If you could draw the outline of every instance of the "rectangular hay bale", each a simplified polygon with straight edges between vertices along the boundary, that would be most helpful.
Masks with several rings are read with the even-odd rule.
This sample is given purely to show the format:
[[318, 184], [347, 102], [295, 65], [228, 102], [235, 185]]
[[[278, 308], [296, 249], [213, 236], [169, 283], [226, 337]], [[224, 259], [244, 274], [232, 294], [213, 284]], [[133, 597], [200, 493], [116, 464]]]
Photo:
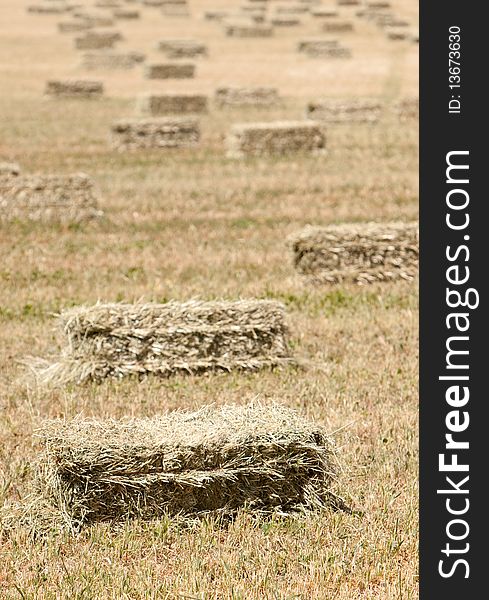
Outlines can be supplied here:
[[278, 104], [280, 99], [277, 88], [271, 87], [246, 87], [224, 86], [216, 89], [215, 94], [215, 100], [217, 105], [222, 106], [261, 106], [270, 107]]
[[119, 121], [112, 128], [112, 140], [115, 147], [122, 150], [126, 149], [149, 148], [166, 148], [189, 147], [195, 146], [200, 141], [200, 130], [198, 121], [195, 119], [179, 117], [159, 118]]
[[69, 80], [65, 81], [55, 80], [47, 81], [45, 94], [57, 97], [86, 98], [100, 98], [104, 92], [103, 82], [99, 81], [77, 80]]
[[419, 242], [418, 223], [366, 223], [333, 225], [326, 227], [308, 227], [288, 239], [293, 253], [293, 259], [296, 269], [313, 283], [330, 284], [349, 282], [364, 284], [402, 279], [410, 281], [416, 277], [418, 270]]
[[139, 52], [112, 52], [101, 50], [103, 51], [88, 52], [83, 54], [81, 62], [82, 68], [89, 70], [105, 70], [120, 69], [125, 70], [134, 68], [145, 60], [145, 55]]
[[112, 49], [116, 42], [122, 39], [120, 32], [106, 32], [96, 31], [89, 31], [82, 37], [75, 38], [75, 48], [81, 50], [85, 50]]
[[79, 223], [102, 215], [99, 210], [93, 182], [87, 175], [79, 174], [66, 176], [48, 175], [19, 175], [15, 177], [7, 175], [0, 175], [0, 221], [10, 221], [14, 220], [71, 223]]
[[138, 104], [138, 108], [141, 113], [153, 116], [160, 116], [174, 114], [198, 114], [207, 112], [207, 96], [199, 94], [183, 93], [167, 93], [163, 94], [146, 94], [139, 97]]
[[220, 407], [206, 406], [197, 411], [176, 411], [150, 418], [111, 420], [82, 419], [46, 421], [38, 432], [44, 450], [36, 466], [36, 484], [41, 496], [62, 513], [74, 529], [97, 522], [125, 520], [129, 518], [156, 519], [165, 515], [191, 517], [208, 514], [231, 515], [242, 508], [262, 513], [291, 514], [298, 511], [337, 508], [338, 499], [332, 490], [338, 471], [335, 446], [323, 427], [302, 417], [297, 411], [278, 404], [262, 405], [255, 403], [243, 406], [225, 405]]
[[329, 123], [377, 123], [382, 114], [383, 107], [381, 103], [375, 100], [351, 99], [346, 100], [340, 99], [326, 99], [312, 102], [307, 105], [306, 116], [314, 120]]
[[225, 32], [228, 37], [247, 38], [265, 38], [272, 37], [273, 33], [273, 27], [267, 25], [251, 24], [248, 25], [244, 24], [230, 24], [226, 25]]
[[121, 378], [130, 375], [150, 375], [169, 376], [180, 372], [193, 373], [217, 370], [252, 370], [291, 363], [284, 306], [277, 302], [258, 300], [204, 302], [200, 301], [136, 304], [115, 303], [76, 307], [65, 311], [59, 316], [58, 322], [66, 342], [58, 362], [40, 367], [37, 372], [37, 379], [39, 383], [61, 384], [69, 382], [100, 381], [108, 377]]
[[354, 31], [354, 26], [352, 21], [346, 21], [333, 20], [322, 23], [321, 28], [322, 32], [327, 33], [343, 33], [350, 32]]
[[204, 43], [194, 40], [162, 40], [159, 42], [157, 47], [159, 51], [164, 52], [168, 58], [174, 59], [181, 58], [195, 58], [207, 56], [208, 52], [207, 47]]
[[293, 153], [318, 153], [324, 151], [326, 141], [324, 132], [318, 123], [310, 121], [278, 121], [276, 122], [234, 124], [226, 140], [228, 151], [228, 157], [239, 158], [250, 156], [285, 155]]
[[195, 65], [192, 63], [164, 63], [147, 65], [145, 69], [145, 77], [149, 79], [181, 79], [194, 78], [195, 74]]

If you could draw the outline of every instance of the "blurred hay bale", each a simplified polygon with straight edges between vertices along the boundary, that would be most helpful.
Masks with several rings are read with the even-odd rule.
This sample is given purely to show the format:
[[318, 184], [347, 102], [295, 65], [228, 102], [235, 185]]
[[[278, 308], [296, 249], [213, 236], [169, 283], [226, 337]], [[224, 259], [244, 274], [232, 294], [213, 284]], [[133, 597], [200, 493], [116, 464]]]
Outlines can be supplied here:
[[208, 10], [204, 12], [204, 18], [205, 20], [216, 21], [220, 21], [224, 19], [227, 15], [229, 11], [223, 10]]
[[340, 501], [331, 490], [339, 471], [334, 444], [322, 426], [307, 420], [294, 410], [277, 404], [265, 406], [256, 403], [244, 406], [226, 405], [221, 407], [207, 406], [195, 412], [177, 411], [149, 418], [114, 420], [76, 419], [72, 421], [47, 421], [37, 433], [45, 449], [36, 466], [36, 484], [41, 498], [70, 521], [73, 529], [98, 522], [124, 520], [131, 518], [149, 520], [167, 515], [188, 517], [208, 514], [231, 515], [242, 507], [263, 514], [277, 513], [284, 514], [339, 507]]
[[390, 1], [382, 0], [366, 0], [365, 4], [368, 9], [382, 9], [391, 8], [391, 3]]
[[395, 41], [404, 41], [409, 40], [410, 34], [405, 28], [389, 27], [386, 32], [388, 39]]
[[161, 40], [158, 44], [157, 49], [165, 53], [167, 57], [172, 59], [183, 58], [194, 58], [207, 56], [207, 47], [204, 43], [194, 40], [189, 39], [185, 40], [185, 39], [180, 40], [174, 39], [176, 40]]
[[146, 6], [155, 7], [162, 7], [166, 0], [142, 0], [142, 4]]
[[276, 16], [270, 20], [271, 25], [275, 27], [284, 27], [297, 26], [301, 24], [301, 19], [294, 17], [280, 16]]
[[75, 20], [73, 21], [59, 22], [57, 26], [58, 26], [58, 31], [62, 33], [69, 33], [74, 32], [85, 31], [93, 27], [93, 25], [83, 20]]
[[311, 8], [310, 12], [311, 16], [318, 18], [334, 18], [339, 15], [338, 11], [334, 8], [330, 7], [319, 6], [317, 7]]
[[109, 27], [114, 25], [114, 19], [102, 13], [94, 13], [83, 11], [79, 11], [73, 14], [73, 16], [81, 20], [92, 28], [93, 27]]
[[278, 121], [274, 122], [235, 124], [226, 140], [229, 157], [238, 158], [249, 156], [287, 155], [293, 153], [318, 153], [324, 150], [326, 142], [324, 132], [318, 123], [303, 121]]
[[266, 25], [238, 23], [233, 24], [227, 24], [225, 27], [225, 32], [228, 37], [249, 38], [259, 38], [272, 37], [273, 33], [273, 27]]
[[382, 115], [383, 108], [382, 104], [375, 100], [351, 99], [346, 100], [342, 99], [324, 99], [308, 103], [306, 110], [306, 116], [314, 120], [329, 123], [376, 123]]
[[112, 14], [113, 14], [114, 18], [124, 20], [130, 20], [139, 19], [140, 17], [140, 12], [137, 10], [135, 10], [120, 8], [115, 10], [114, 10]]
[[21, 170], [19, 164], [15, 163], [7, 162], [0, 162], [0, 176], [15, 176], [19, 175]]
[[27, 12], [35, 14], [62, 14], [70, 11], [71, 10], [70, 6], [61, 3], [55, 5], [45, 4], [41, 4], [31, 5], [27, 7]]
[[61, 97], [86, 98], [100, 98], [104, 92], [104, 87], [102, 81], [76, 80], [69, 80], [65, 81], [55, 80], [47, 81], [45, 93], [50, 96]]
[[351, 52], [349, 48], [346, 48], [340, 45], [339, 41], [335, 39], [308, 39], [299, 41], [298, 46], [298, 52], [303, 53], [312, 58], [338, 58], [342, 59], [351, 57]]
[[75, 49], [86, 50], [112, 49], [116, 42], [122, 39], [122, 35], [118, 32], [108, 31], [87, 31], [84, 36], [75, 38]]
[[277, 6], [274, 10], [276, 15], [303, 15], [309, 12], [310, 8], [304, 4], [288, 4], [290, 5]]
[[207, 96], [199, 94], [185, 93], [167, 93], [163, 94], [145, 94], [141, 96], [138, 101], [138, 108], [141, 113], [153, 116], [160, 116], [172, 114], [197, 114], [207, 112]]
[[308, 227], [288, 239], [293, 253], [294, 266], [313, 283], [321, 284], [326, 283], [334, 284], [346, 281], [363, 284], [400, 279], [411, 280], [416, 277], [418, 270], [419, 240], [417, 223], [393, 223], [373, 223], [333, 225], [326, 227]]
[[179, 79], [194, 78], [195, 74], [195, 65], [192, 63], [179, 63], [176, 62], [172, 63], [164, 63], [147, 65], [145, 69], [145, 77], [149, 79]]
[[82, 68], [89, 70], [94, 70], [131, 69], [145, 61], [145, 55], [139, 52], [117, 52], [98, 51], [94, 52], [83, 53], [81, 64]]
[[361, 0], [336, 0], [336, 4], [339, 6], [357, 6], [361, 4]]
[[14, 177], [7, 175], [0, 175], [0, 220], [4, 221], [21, 220], [26, 220], [48, 222], [77, 223], [98, 217], [102, 214], [99, 208], [92, 181], [87, 175], [81, 174], [67, 176], [47, 175], [21, 175]]
[[246, 87], [224, 86], [216, 89], [215, 94], [215, 100], [218, 106], [263, 106], [270, 107], [278, 104], [280, 99], [277, 88], [271, 87]]
[[343, 21], [334, 20], [330, 21], [322, 22], [321, 28], [322, 32], [327, 33], [339, 33], [352, 32], [354, 29], [354, 24], [350, 21]]
[[38, 384], [62, 385], [69, 382], [100, 381], [108, 377], [119, 378], [130, 375], [150, 375], [169, 376], [178, 372], [197, 373], [211, 370], [252, 370], [292, 363], [288, 346], [288, 332], [283, 304], [271, 301], [241, 300], [205, 302], [198, 301], [178, 302], [174, 301], [164, 304], [99, 304], [68, 309], [59, 316], [59, 327], [65, 338], [65, 345], [58, 360], [53, 364], [37, 361], [31, 362]]
[[178, 117], [158, 118], [139, 120], [125, 120], [117, 122], [112, 128], [112, 140], [114, 147], [122, 150], [142, 148], [170, 148], [195, 146], [200, 141], [200, 130], [198, 121], [194, 119]]
[[120, 1], [118, 0], [96, 0], [93, 5], [97, 8], [107, 9], [111, 9], [120, 8], [122, 5]]

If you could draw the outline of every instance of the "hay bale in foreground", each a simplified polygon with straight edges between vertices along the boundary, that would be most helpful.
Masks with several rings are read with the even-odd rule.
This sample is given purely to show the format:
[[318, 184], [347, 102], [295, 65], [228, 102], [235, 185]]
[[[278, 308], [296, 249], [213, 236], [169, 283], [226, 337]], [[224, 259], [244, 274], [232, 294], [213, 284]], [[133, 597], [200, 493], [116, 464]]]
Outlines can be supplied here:
[[45, 94], [57, 97], [84, 98], [100, 98], [104, 92], [103, 82], [99, 81], [77, 80], [63, 81], [57, 80], [47, 81]]
[[179, 117], [161, 118], [130, 120], [122, 120], [112, 126], [112, 141], [115, 148], [122, 150], [144, 148], [151, 148], [158, 149], [196, 146], [200, 139], [200, 131], [199, 124], [196, 119]]
[[72, 421], [47, 421], [39, 431], [44, 451], [36, 467], [36, 482], [42, 498], [49, 502], [69, 520], [72, 528], [104, 521], [115, 521], [136, 518], [148, 520], [168, 515], [190, 517], [208, 514], [231, 515], [242, 507], [263, 514], [279, 513], [284, 514], [339, 507], [340, 501], [331, 490], [338, 471], [334, 445], [323, 427], [305, 419], [295, 410], [276, 404], [266, 406], [252, 404], [245, 406], [204, 407], [196, 412], [178, 411], [150, 418], [114, 420], [76, 419]]
[[180, 79], [193, 78], [195, 75], [195, 65], [191, 63], [178, 63], [167, 63], [147, 65], [145, 71], [145, 77], [149, 79]]
[[4, 175], [12, 176], [16, 176], [20, 174], [20, 169], [21, 171], [19, 164], [15, 163], [5, 162], [0, 162], [0, 176]]
[[59, 318], [59, 326], [67, 341], [59, 361], [49, 365], [39, 363], [39, 368], [34, 368], [38, 383], [60, 385], [70, 382], [100, 381], [108, 377], [120, 378], [130, 375], [150, 375], [169, 376], [178, 372], [197, 373], [212, 370], [251, 370], [288, 364], [292, 361], [287, 343], [288, 335], [283, 304], [271, 301], [243, 300], [206, 302], [198, 301], [138, 304], [100, 304], [77, 307], [63, 312]]
[[88, 70], [128, 70], [133, 68], [145, 61], [145, 55], [139, 52], [119, 52], [97, 51], [82, 54], [81, 67]]
[[159, 51], [164, 52], [168, 58], [174, 59], [181, 58], [191, 58], [206, 57], [208, 53], [207, 47], [204, 43], [194, 40], [178, 40], [162, 40], [159, 42], [157, 47]]
[[222, 106], [261, 106], [270, 107], [278, 104], [280, 99], [277, 89], [272, 87], [242, 87], [224, 86], [216, 89], [215, 98], [217, 105]]
[[102, 214], [99, 208], [92, 181], [87, 175], [81, 174], [67, 176], [45, 175], [21, 175], [14, 177], [7, 175], [0, 175], [0, 221], [25, 220], [48, 222], [77, 223], [98, 217]]
[[279, 121], [275, 122], [237, 124], [233, 126], [230, 133], [226, 139], [229, 157], [238, 158], [249, 156], [286, 155], [293, 153], [319, 153], [325, 149], [325, 137], [324, 132], [318, 123], [303, 121]]
[[336, 124], [345, 123], [376, 123], [379, 119], [382, 113], [383, 108], [382, 104], [374, 100], [348, 99], [349, 100], [333, 99], [325, 99], [314, 102], [310, 102], [307, 106], [306, 113], [307, 117], [317, 121]]
[[198, 94], [184, 93], [168, 93], [164, 94], [145, 94], [141, 96], [138, 101], [138, 108], [141, 113], [153, 116], [160, 116], [174, 114], [198, 114], [207, 112], [207, 96]]
[[416, 277], [418, 270], [419, 240], [417, 223], [365, 223], [333, 225], [328, 227], [308, 227], [288, 239], [293, 252], [294, 265], [301, 274], [305, 275], [314, 283], [330, 283], [351, 282], [363, 284], [401, 279], [411, 280]]

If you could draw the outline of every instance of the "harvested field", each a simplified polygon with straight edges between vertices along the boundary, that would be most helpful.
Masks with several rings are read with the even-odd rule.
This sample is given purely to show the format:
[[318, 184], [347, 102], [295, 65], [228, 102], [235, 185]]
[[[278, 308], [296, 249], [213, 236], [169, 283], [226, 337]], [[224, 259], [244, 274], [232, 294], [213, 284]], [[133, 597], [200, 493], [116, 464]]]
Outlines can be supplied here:
[[215, 100], [217, 105], [221, 107], [226, 106], [237, 106], [241, 107], [252, 106], [270, 106], [277, 105], [280, 100], [277, 88], [268, 87], [260, 87], [248, 88], [228, 86], [218, 88], [215, 93]]
[[133, 69], [145, 60], [145, 55], [138, 52], [116, 52], [98, 51], [96, 52], [88, 52], [83, 54], [81, 62], [81, 66], [85, 69], [90, 70], [108, 70], [117, 69], [126, 70]]
[[19, 175], [15, 177], [0, 174], [0, 221], [33, 221], [71, 223], [78, 223], [100, 216], [93, 183], [88, 176], [81, 174], [67, 176], [45, 175]]
[[416, 277], [418, 270], [419, 241], [418, 239], [418, 223], [369, 223], [365, 224], [343, 224], [320, 228], [310, 227], [291, 237], [289, 241], [293, 252], [295, 267], [300, 273], [309, 277], [312, 282], [333, 284], [346, 281], [362, 284], [390, 281], [397, 279], [412, 280]]
[[372, 100], [350, 99], [325, 99], [314, 102], [308, 104], [306, 110], [306, 116], [312, 120], [330, 123], [377, 123], [382, 114], [384, 108], [378, 101]]
[[59, 318], [59, 327], [66, 339], [60, 360], [52, 364], [33, 363], [36, 380], [41, 384], [61, 385], [72, 382], [100, 381], [108, 377], [120, 378], [130, 375], [151, 375], [168, 376], [179, 372], [198, 373], [209, 370], [251, 370], [288, 364], [292, 362], [287, 343], [288, 331], [285, 321], [285, 310], [281, 304], [270, 301], [243, 300], [234, 302], [173, 302], [166, 304], [98, 304], [91, 307], [78, 307], [62, 313]]
[[112, 142], [114, 147], [120, 150], [146, 148], [173, 148], [195, 146], [200, 140], [200, 131], [198, 121], [194, 119], [173, 117], [171, 118], [160, 118], [133, 120], [120, 120], [112, 126]]
[[160, 116], [172, 114], [196, 114], [207, 113], [208, 107], [207, 96], [195, 94], [177, 94], [167, 93], [165, 94], [148, 94], [141, 96], [138, 100], [138, 108], [141, 113], [153, 116]]
[[[334, 7], [338, 17], [301, 16], [301, 26], [275, 27], [273, 37], [244, 39], [225, 36], [224, 22], [235, 17], [243, 4], [265, 6], [266, 24], [275, 16], [274, 7], [298, 0], [191, 0], [189, 18], [163, 16], [161, 6], [121, 1], [122, 7], [139, 10], [140, 19], [115, 19], [112, 9], [96, 9], [93, 0], [70, 0], [80, 8], [61, 14], [35, 15], [25, 9], [41, 0], [0, 0], [0, 162], [20, 164], [21, 175], [87, 173], [94, 179], [104, 218], [68, 223], [15, 219], [0, 223], [0, 599], [139, 600], [190, 598], [210, 600], [418, 600], [418, 378], [418, 282], [395, 279], [361, 286], [349, 280], [314, 286], [294, 269], [286, 239], [309, 225], [322, 228], [336, 224], [415, 222], [418, 217], [418, 138], [416, 114], [398, 119], [397, 103], [418, 96], [418, 46], [411, 40], [392, 42], [376, 21], [355, 17], [359, 7], [337, 7], [335, 0], [306, 4], [312, 9]], [[246, 406], [253, 401], [282, 404], [333, 435], [341, 464], [331, 488], [353, 511], [327, 509], [263, 516], [245, 507], [226, 519], [218, 511], [198, 518], [166, 514], [150, 520], [95, 521], [77, 531], [49, 501], [32, 493], [32, 481], [45, 444], [37, 434], [46, 421], [84, 419], [101, 423], [139, 421], [179, 411], [198, 411], [209, 404]], [[53, 315], [99, 302], [124, 304], [235, 300], [242, 297], [284, 303], [290, 329], [288, 349], [298, 364], [280, 368], [116, 378], [76, 385], [37, 387], [26, 379], [25, 358], [33, 355], [58, 362], [63, 339], [56, 331]], [[252, 156], [241, 161], [226, 157], [225, 139], [234, 124], [305, 120], [306, 105], [321, 100], [377, 100], [385, 109], [378, 123], [325, 124], [326, 151]], [[200, 139], [194, 146], [115, 151], [109, 142], [111, 125], [123, 119], [136, 120], [136, 99], [142, 95], [206, 95], [210, 110], [198, 116]], [[107, 23], [124, 35], [114, 50], [76, 50], [72, 40], [86, 32], [59, 33], [58, 22]], [[41, 97], [49, 80], [103, 80], [106, 96], [100, 101], [55, 101]], [[297, 49], [299, 41], [335, 39], [352, 52], [349, 60], [313, 59]], [[195, 78], [152, 81], [144, 77], [144, 65], [174, 61], [196, 63]], [[221, 109], [215, 93], [223, 88], [274, 88], [277, 100], [262, 103], [228, 99]], [[209, 55], [171, 59], [157, 49], [160, 40], [194, 40], [206, 46]], [[418, 5], [412, 0], [392, 0], [391, 15], [410, 22], [409, 32], [417, 31]], [[321, 34], [321, 22], [335, 19], [353, 21], [354, 33]], [[27, 525], [32, 512], [44, 522], [40, 538]], [[21, 502], [20, 514], [7, 520], [2, 509]], [[225, 21], [206, 19], [206, 12], [225, 14]], [[91, 69], [81, 65], [85, 53], [93, 57]]]
[[191, 63], [164, 63], [147, 65], [145, 69], [145, 77], [149, 79], [184, 79], [193, 78], [195, 75], [195, 65]]
[[52, 80], [47, 82], [45, 93], [50, 96], [59, 97], [88, 98], [100, 98], [104, 92], [103, 82], [99, 81], [81, 80], [74, 80], [66, 81]]
[[286, 513], [335, 507], [335, 497], [331, 490], [338, 469], [332, 443], [323, 428], [305, 419], [295, 411], [280, 405], [262, 406], [254, 404], [246, 406], [205, 407], [196, 412], [180, 411], [145, 419], [113, 420], [76, 419], [70, 422], [52, 421], [45, 423], [39, 433], [45, 449], [37, 468], [38, 486], [44, 496], [67, 520], [71, 528], [103, 521], [125, 520], [129, 518], [152, 519], [169, 514], [195, 515], [206, 513], [232, 514], [244, 506], [253, 511]]
[[293, 153], [316, 153], [324, 150], [326, 142], [324, 132], [316, 122], [296, 121], [290, 122], [274, 122], [238, 124], [233, 126], [227, 138], [227, 144], [228, 156], [235, 158], [240, 158], [248, 156], [286, 155]]

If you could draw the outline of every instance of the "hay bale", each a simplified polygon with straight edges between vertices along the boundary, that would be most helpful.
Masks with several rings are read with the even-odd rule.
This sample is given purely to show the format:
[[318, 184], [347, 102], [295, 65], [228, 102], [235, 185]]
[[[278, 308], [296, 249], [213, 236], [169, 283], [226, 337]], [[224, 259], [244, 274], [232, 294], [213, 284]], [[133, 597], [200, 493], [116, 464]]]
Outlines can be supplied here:
[[244, 107], [249, 106], [268, 107], [277, 105], [280, 99], [277, 89], [272, 87], [242, 87], [224, 86], [216, 89], [215, 96], [215, 101], [217, 105], [221, 107], [226, 106], [237, 106]]
[[304, 418], [294, 410], [278, 404], [264, 405], [255, 403], [246, 406], [226, 405], [220, 407], [206, 406], [195, 412], [177, 411], [149, 418], [113, 420], [84, 419], [47, 421], [37, 433], [45, 450], [36, 466], [36, 486], [44, 499], [69, 520], [72, 529], [98, 522], [124, 520], [131, 518], [151, 520], [165, 515], [191, 517], [208, 514], [231, 515], [242, 507], [263, 514], [277, 513], [284, 514], [339, 507], [339, 500], [331, 490], [338, 472], [335, 446], [322, 427]]
[[399, 119], [402, 122], [410, 121], [419, 119], [419, 98], [403, 98], [403, 99], [396, 101], [392, 107], [392, 111], [395, 117]]
[[207, 96], [199, 94], [185, 93], [166, 93], [162, 94], [146, 94], [141, 96], [138, 101], [138, 108], [141, 113], [153, 116], [160, 116], [174, 114], [195, 114], [206, 113], [208, 109], [207, 102]]
[[47, 175], [19, 175], [15, 177], [7, 175], [0, 175], [0, 221], [24, 220], [48, 222], [75, 223], [85, 221], [101, 215], [96, 197], [92, 180], [84, 174], [65, 176]]
[[267, 25], [251, 24], [248, 25], [244, 23], [242, 24], [235, 23], [237, 24], [227, 24], [225, 28], [225, 32], [228, 37], [249, 38], [265, 38], [272, 37], [273, 33], [273, 27]]
[[145, 77], [149, 79], [178, 79], [193, 78], [195, 75], [195, 65], [191, 63], [178, 63], [164, 63], [147, 65], [145, 71]]
[[333, 225], [326, 227], [308, 227], [288, 239], [293, 253], [294, 266], [313, 283], [329, 283], [352, 282], [360, 284], [388, 281], [399, 279], [412, 280], [417, 275], [419, 247], [417, 223], [365, 223]]
[[81, 64], [82, 68], [89, 70], [104, 70], [121, 69], [125, 70], [134, 68], [145, 60], [145, 55], [139, 52], [115, 52], [100, 51], [96, 52], [83, 53]]
[[120, 1], [118, 0], [96, 0], [94, 4], [95, 7], [104, 9], [109, 8], [107, 9], [114, 8], [119, 8], [122, 6]]
[[21, 170], [19, 165], [18, 163], [4, 162], [0, 162], [0, 176], [15, 176], [19, 175]]
[[67, 33], [85, 31], [93, 27], [93, 25], [87, 22], [80, 20], [74, 21], [59, 22], [57, 26], [59, 32], [63, 33]]
[[38, 383], [58, 385], [69, 382], [100, 381], [108, 377], [120, 378], [131, 375], [144, 376], [148, 375], [169, 376], [180, 372], [191, 373], [218, 370], [251, 370], [288, 364], [291, 360], [287, 342], [288, 336], [283, 305], [273, 301], [242, 300], [234, 302], [227, 301], [205, 302], [196, 301], [180, 302], [173, 301], [165, 304], [101, 304], [73, 308], [62, 313], [59, 318], [59, 326], [65, 337], [66, 344], [58, 361], [53, 364], [42, 364], [36, 371]]
[[365, 4], [368, 9], [384, 9], [391, 8], [391, 5], [392, 6], [390, 1], [382, 0], [366, 0]]
[[254, 123], [247, 123], [234, 125], [226, 140], [229, 157], [238, 158], [249, 156], [286, 155], [293, 153], [319, 153], [325, 149], [325, 137], [324, 132], [318, 123], [302, 121], [276, 121], [278, 122]]
[[38, 5], [31, 5], [27, 7], [27, 12], [35, 14], [45, 14], [49, 15], [54, 14], [62, 14], [70, 11], [70, 7], [66, 5], [62, 4], [58, 5], [50, 5], [40, 4]]
[[277, 16], [270, 20], [271, 25], [275, 27], [284, 27], [297, 26], [301, 24], [301, 20], [295, 17]]
[[354, 29], [354, 24], [350, 21], [342, 21], [332, 20], [334, 21], [329, 21], [322, 23], [321, 30], [325, 33], [339, 33], [352, 32]]
[[74, 80], [68, 81], [52, 80], [47, 82], [45, 94], [57, 97], [88, 98], [100, 98], [104, 92], [104, 87], [102, 81]]
[[191, 58], [206, 57], [208, 53], [207, 47], [204, 43], [194, 40], [187, 40], [183, 39], [179, 40], [175, 39], [176, 40], [161, 40], [158, 44], [157, 49], [160, 51], [165, 53], [167, 57], [172, 59], [185, 58]]
[[361, 0], [336, 0], [336, 4], [339, 6], [357, 6], [361, 4]]
[[112, 128], [112, 140], [115, 147], [122, 150], [141, 148], [162, 148], [191, 147], [196, 145], [200, 139], [200, 130], [198, 121], [194, 119], [173, 117], [171, 118], [160, 118], [137, 120], [125, 120], [117, 122]]
[[96, 27], [110, 27], [114, 25], [114, 19], [103, 14], [87, 13], [85, 11], [81, 11], [72, 15], [81, 20], [91, 28]]
[[309, 12], [309, 7], [303, 4], [293, 4], [295, 5], [277, 6], [275, 9], [275, 13], [278, 15], [303, 15]]
[[339, 15], [338, 10], [330, 7], [326, 7], [318, 6], [320, 7], [312, 8], [310, 11], [311, 16], [318, 18], [334, 18]]
[[118, 32], [108, 31], [87, 31], [84, 36], [75, 38], [75, 48], [81, 50], [90, 50], [109, 49], [113, 48], [114, 44], [122, 39], [122, 35]]
[[334, 49], [340, 47], [338, 40], [334, 39], [316, 39], [312, 38], [312, 39], [299, 40], [297, 47], [297, 51], [301, 53], [306, 53], [310, 51], [319, 50], [317, 51]]
[[398, 41], [404, 41], [409, 40], [410, 35], [409, 31], [405, 31], [407, 30], [403, 28], [392, 27], [387, 30], [387, 36], [389, 40]]
[[307, 105], [306, 116], [314, 120], [329, 123], [376, 123], [381, 116], [383, 108], [382, 104], [375, 100], [350, 99], [346, 100], [336, 99], [326, 99], [312, 102]]
[[113, 14], [114, 18], [124, 20], [132, 20], [139, 19], [140, 17], [140, 12], [137, 10], [124, 9], [120, 8], [113, 11]]
[[204, 18], [205, 20], [216, 21], [220, 21], [224, 19], [227, 15], [229, 11], [223, 10], [208, 10], [204, 12]]

